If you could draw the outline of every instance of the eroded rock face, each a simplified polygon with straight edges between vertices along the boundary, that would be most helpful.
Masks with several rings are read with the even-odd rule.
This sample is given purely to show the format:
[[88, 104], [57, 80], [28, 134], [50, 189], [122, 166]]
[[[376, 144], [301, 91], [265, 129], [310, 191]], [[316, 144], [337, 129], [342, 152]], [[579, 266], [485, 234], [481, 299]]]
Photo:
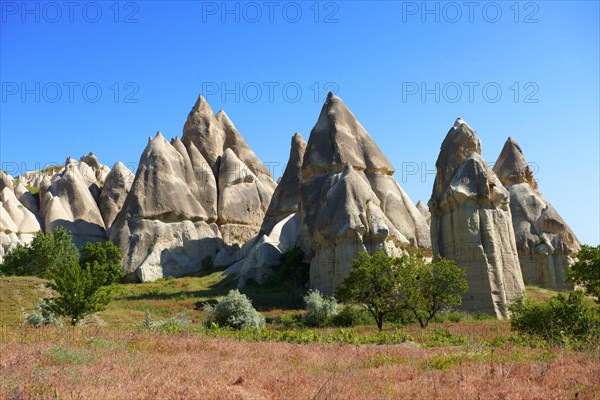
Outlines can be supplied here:
[[421, 213], [426, 220], [427, 223], [430, 224], [431, 218], [431, 214], [429, 211], [428, 207], [420, 200], [419, 200], [416, 205], [417, 210]]
[[229, 245], [237, 245], [241, 248], [245, 243], [257, 234], [269, 204], [272, 193], [271, 188], [266, 186], [236, 155], [229, 147], [224, 153], [221, 159], [219, 174], [218, 222], [225, 242]]
[[306, 143], [300, 134], [296, 133], [291, 140], [291, 146], [289, 158], [283, 174], [274, 192], [263, 222], [261, 228], [261, 234], [268, 234], [278, 222], [297, 212], [302, 178], [301, 171], [303, 159], [306, 148]]
[[47, 176], [42, 183], [40, 192], [41, 206], [45, 221], [44, 226], [46, 232], [50, 232], [59, 225], [72, 232], [74, 243], [79, 247], [88, 241], [92, 242], [106, 240], [106, 235], [104, 222], [95, 200], [90, 191], [76, 163], [68, 163], [65, 167], [64, 171], [53, 176], [51, 181]]
[[301, 225], [301, 242], [307, 256], [311, 261], [311, 287], [330, 295], [349, 273], [351, 262], [360, 251], [373, 251], [381, 249], [393, 257], [409, 246], [428, 248], [430, 244], [427, 223], [411, 201], [393, 178], [393, 167], [369, 135], [339, 98], [330, 93], [310, 136], [303, 160], [299, 210]]
[[471, 311], [486, 312], [501, 317], [508, 316], [508, 304], [524, 290], [524, 286], [516, 246], [509, 205], [510, 195], [496, 175], [481, 157], [481, 144], [474, 131], [461, 119], [457, 119], [444, 140], [436, 163], [437, 173], [429, 206], [431, 213], [431, 234], [433, 255], [454, 260], [460, 266], [466, 269], [469, 288], [463, 299], [463, 307]]
[[292, 249], [296, 244], [300, 229], [299, 217], [296, 213], [292, 213], [278, 222], [271, 230], [268, 235], [263, 235], [251, 248], [248, 255], [242, 260], [230, 267], [225, 273], [229, 274], [234, 272], [239, 274], [238, 287], [242, 288], [251, 280], [261, 284], [266, 277], [273, 273], [275, 268], [279, 266], [282, 254]]
[[289, 159], [284, 172], [274, 192], [256, 241], [244, 254], [244, 259], [229, 269], [228, 273], [234, 272], [239, 273], [239, 288], [244, 287], [248, 281], [252, 280], [261, 284], [267, 275], [272, 274], [281, 261], [281, 255], [296, 245], [300, 226], [297, 213], [300, 194], [302, 161], [306, 147], [306, 143], [300, 134], [296, 133], [292, 138]]
[[134, 175], [122, 162], [117, 162], [106, 177], [99, 199], [99, 207], [106, 229], [109, 230], [117, 215], [123, 207], [126, 198], [134, 179]]
[[509, 137], [494, 167], [494, 171], [510, 194], [510, 205], [513, 226], [519, 258], [525, 284], [538, 286], [555, 290], [563, 290], [570, 289], [567, 279], [566, 269], [572, 262], [580, 247], [580, 243], [574, 234], [555, 209], [544, 198], [538, 190], [537, 183], [519, 145]]

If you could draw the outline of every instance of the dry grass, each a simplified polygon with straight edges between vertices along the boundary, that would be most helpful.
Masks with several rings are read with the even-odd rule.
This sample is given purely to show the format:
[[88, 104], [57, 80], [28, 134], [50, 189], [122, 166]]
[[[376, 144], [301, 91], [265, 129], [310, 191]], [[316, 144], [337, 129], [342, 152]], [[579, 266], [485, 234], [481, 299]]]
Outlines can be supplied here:
[[[508, 344], [492, 348], [489, 340], [511, 335], [509, 322], [492, 320], [434, 323], [424, 332], [416, 324], [401, 329], [415, 340], [398, 345], [297, 344], [214, 338], [199, 329], [202, 304], [226, 293], [232, 285], [216, 272], [205, 277], [190, 277], [145, 284], [117, 286], [114, 300], [108, 309], [95, 317], [104, 327], [94, 327], [93, 323], [75, 329], [48, 327], [36, 329], [23, 324], [23, 316], [33, 308], [39, 298], [49, 294], [42, 280], [31, 278], [0, 278], [0, 399], [204, 399], [577, 399], [600, 399], [600, 350], [578, 352], [561, 349], [535, 349]], [[192, 333], [163, 334], [137, 328], [147, 308], [156, 319], [165, 319], [183, 311], [192, 318]], [[257, 288], [250, 295], [269, 318], [295, 311], [271, 307], [290, 294]], [[371, 335], [376, 332], [373, 326], [349, 328], [358, 335]], [[335, 333], [339, 328], [316, 329], [319, 334]], [[535, 290], [529, 290], [544, 298], [552, 294]], [[441, 338], [436, 338], [436, 332], [442, 332]]]
[[507, 399], [598, 399], [600, 392], [600, 361], [598, 352], [580, 352], [518, 348], [480, 349], [461, 346], [425, 349], [414, 343], [378, 346], [328, 345], [296, 345], [283, 343], [246, 342], [187, 333], [168, 335], [144, 331], [121, 331], [84, 328], [70, 329], [44, 328], [4, 328], [0, 334], [0, 399], [56, 398], [112, 399], [139, 398], [184, 399]]

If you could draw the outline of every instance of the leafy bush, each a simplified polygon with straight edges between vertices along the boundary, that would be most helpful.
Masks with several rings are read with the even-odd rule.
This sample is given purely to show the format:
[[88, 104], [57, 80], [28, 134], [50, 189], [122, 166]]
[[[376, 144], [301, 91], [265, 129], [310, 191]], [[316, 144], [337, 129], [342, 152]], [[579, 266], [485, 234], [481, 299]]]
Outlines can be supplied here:
[[35, 327], [39, 327], [43, 326], [50, 325], [62, 326], [62, 323], [58, 317], [54, 312], [48, 303], [45, 299], [41, 299], [37, 304], [35, 309], [27, 317], [27, 322]]
[[110, 241], [105, 242], [87, 243], [81, 248], [81, 256], [79, 262], [83, 268], [87, 268], [95, 262], [99, 265], [96, 268], [105, 270], [106, 280], [101, 284], [106, 285], [110, 285], [120, 280], [123, 275], [121, 263], [122, 256], [119, 248]]
[[306, 325], [317, 327], [324, 326], [329, 319], [338, 313], [338, 304], [334, 298], [323, 297], [318, 290], [310, 290], [304, 298], [304, 300], [306, 307], [306, 313], [304, 319]]
[[568, 297], [562, 294], [552, 297], [546, 302], [535, 302], [523, 296], [518, 298], [511, 304], [510, 309], [512, 313], [511, 326], [517, 332], [540, 337], [551, 343], [562, 345], [569, 345], [592, 344], [597, 342], [600, 334], [600, 318], [597, 311], [586, 305], [583, 291], [575, 291], [569, 293]]
[[332, 326], [339, 327], [352, 327], [356, 326], [369, 325], [374, 322], [372, 317], [369, 312], [364, 309], [352, 306], [344, 306], [338, 313], [329, 318], [327, 324]]
[[577, 256], [578, 261], [568, 269], [569, 278], [574, 283], [583, 286], [588, 294], [596, 298], [596, 302], [600, 303], [600, 246], [595, 247], [586, 245], [583, 244]]
[[255, 310], [247, 296], [241, 293], [237, 290], [231, 290], [226, 297], [220, 298], [215, 306], [205, 305], [204, 312], [205, 319], [204, 322], [207, 327], [215, 325], [222, 327], [229, 327], [235, 329], [251, 328], [262, 329], [265, 324], [265, 320], [263, 316]]
[[305, 262], [304, 261], [304, 253], [301, 248], [296, 246], [287, 252], [283, 253], [281, 259], [279, 273], [282, 281], [289, 281], [300, 287], [306, 287], [309, 281], [310, 275], [310, 264]]

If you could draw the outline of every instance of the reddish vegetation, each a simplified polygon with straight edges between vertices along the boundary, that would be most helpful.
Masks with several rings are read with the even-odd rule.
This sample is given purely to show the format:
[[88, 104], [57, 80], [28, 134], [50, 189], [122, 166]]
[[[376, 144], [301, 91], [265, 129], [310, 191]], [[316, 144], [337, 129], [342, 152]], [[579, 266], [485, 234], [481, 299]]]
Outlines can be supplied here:
[[52, 328], [3, 331], [0, 343], [0, 399], [57, 398], [112, 399], [148, 398], [215, 399], [541, 399], [600, 399], [600, 360], [597, 352], [548, 351], [519, 348], [497, 349], [492, 357], [480, 357], [481, 348], [451, 347], [424, 349], [413, 343], [393, 346], [313, 345], [297, 345], [284, 343], [240, 342], [228, 339], [215, 339], [196, 334], [177, 334], [169, 335], [139, 331], [130, 333], [77, 329], [72, 338], [70, 329], [57, 330]]

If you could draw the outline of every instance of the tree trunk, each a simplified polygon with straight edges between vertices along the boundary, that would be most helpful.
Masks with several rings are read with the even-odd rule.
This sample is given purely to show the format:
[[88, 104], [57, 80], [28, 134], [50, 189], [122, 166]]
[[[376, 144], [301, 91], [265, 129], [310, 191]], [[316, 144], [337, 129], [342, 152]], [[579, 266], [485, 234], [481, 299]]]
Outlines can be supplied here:
[[376, 318], [376, 322], [378, 329], [381, 333], [382, 330], [383, 324], [383, 315], [379, 314], [378, 314]]

